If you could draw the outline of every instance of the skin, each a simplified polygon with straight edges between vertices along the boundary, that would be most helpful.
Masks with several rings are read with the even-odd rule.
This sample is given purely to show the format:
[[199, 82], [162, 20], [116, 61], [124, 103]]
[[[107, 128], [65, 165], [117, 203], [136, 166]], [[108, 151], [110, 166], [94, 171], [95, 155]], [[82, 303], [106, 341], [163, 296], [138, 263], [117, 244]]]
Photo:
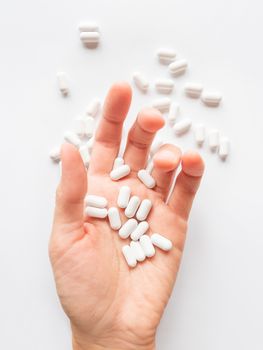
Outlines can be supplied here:
[[[170, 296], [175, 282], [183, 251], [187, 228], [187, 222], [194, 197], [199, 186], [204, 169], [204, 164], [200, 156], [195, 152], [181, 153], [180, 149], [172, 145], [163, 145], [154, 156], [154, 168], [152, 174], [157, 183], [155, 189], [148, 189], [137, 178], [137, 171], [146, 166], [150, 147], [156, 133], [164, 124], [164, 119], [158, 111], [153, 109], [145, 109], [141, 111], [129, 133], [126, 149], [124, 155], [125, 163], [129, 164], [132, 170], [129, 176], [117, 182], [112, 181], [109, 176], [114, 160], [118, 154], [123, 124], [131, 103], [131, 87], [126, 83], [117, 83], [111, 87], [105, 102], [101, 121], [97, 130], [88, 175], [77, 149], [68, 143], [62, 146], [62, 176], [57, 190], [55, 214], [49, 249], [58, 294], [63, 308], [70, 320], [72, 331], [73, 350], [100, 349], [128, 350], [155, 349], [155, 338], [157, 327]], [[119, 189], [123, 184], [131, 187], [133, 195], [138, 195], [141, 199], [148, 198], [154, 203], [148, 219], [150, 226], [149, 234], [157, 232], [172, 240], [173, 246], [172, 251], [164, 252], [157, 248], [155, 256], [140, 263], [133, 269], [128, 267], [120, 249], [130, 241], [120, 239], [117, 232], [111, 229], [107, 220], [84, 218], [84, 198], [87, 193], [101, 195], [107, 198], [110, 206], [115, 206]], [[182, 167], [177, 177], [175, 186], [167, 204], [166, 200], [178, 165]], [[125, 219], [122, 210], [121, 217], [123, 223]]]

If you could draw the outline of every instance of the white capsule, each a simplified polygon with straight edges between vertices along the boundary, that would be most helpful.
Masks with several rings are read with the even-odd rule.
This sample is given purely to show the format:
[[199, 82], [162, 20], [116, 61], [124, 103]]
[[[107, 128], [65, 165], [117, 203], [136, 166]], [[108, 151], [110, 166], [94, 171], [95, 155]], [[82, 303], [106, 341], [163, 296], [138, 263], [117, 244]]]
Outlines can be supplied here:
[[136, 228], [138, 224], [136, 220], [132, 218], [125, 222], [123, 226], [120, 228], [119, 232], [119, 236], [123, 239], [124, 239], [128, 238], [131, 234]]
[[171, 103], [171, 99], [167, 97], [162, 97], [164, 98], [160, 98], [153, 101], [152, 106], [152, 107], [157, 109], [158, 110], [163, 113], [169, 111], [169, 110]]
[[180, 59], [182, 60], [177, 60], [173, 62], [169, 65], [169, 70], [171, 74], [175, 76], [183, 74], [186, 70], [188, 66], [188, 62], [184, 59]]
[[168, 116], [168, 120], [170, 123], [174, 123], [176, 120], [178, 116], [180, 108], [179, 104], [177, 102], [173, 102], [170, 107], [169, 113]]
[[113, 230], [119, 230], [121, 226], [121, 221], [119, 212], [117, 208], [116, 207], [112, 207], [108, 209], [108, 216], [110, 225]]
[[59, 162], [61, 159], [61, 146], [56, 146], [58, 147], [55, 147], [50, 151], [49, 156], [54, 162]]
[[140, 180], [146, 187], [151, 189], [155, 187], [156, 183], [155, 179], [151, 176], [152, 175], [145, 170], [146, 169], [142, 169], [138, 171], [137, 175]]
[[99, 218], [106, 218], [106, 217], [108, 213], [107, 209], [103, 208], [104, 209], [88, 206], [85, 209], [85, 215], [90, 217]]
[[64, 138], [66, 142], [67, 140], [67, 142], [72, 144], [78, 148], [79, 148], [80, 144], [81, 144], [81, 140], [79, 138], [75, 133], [71, 131], [67, 131], [66, 133], [65, 131]]
[[222, 94], [220, 92], [216, 92], [204, 91], [201, 96], [201, 100], [204, 101], [202, 102], [208, 106], [213, 107], [217, 107], [220, 103], [222, 99]]
[[132, 196], [130, 199], [128, 204], [125, 210], [125, 213], [126, 217], [131, 218], [134, 216], [140, 204], [140, 198], [137, 196]]
[[203, 85], [202, 84], [189, 82], [190, 83], [186, 83], [184, 89], [185, 93], [188, 97], [195, 98], [199, 98], [201, 94], [203, 89]]
[[97, 23], [93, 22], [80, 22], [78, 26], [79, 31], [82, 32], [97, 32], [99, 31], [99, 27]]
[[161, 140], [154, 140], [154, 141], [151, 146], [150, 152], [150, 156], [153, 157], [163, 144], [163, 141]]
[[115, 181], [116, 181], [130, 174], [131, 168], [126, 164], [112, 170], [110, 174], [111, 179]]
[[89, 148], [87, 144], [80, 146], [79, 151], [84, 164], [87, 168], [89, 167], [90, 159], [90, 157]]
[[150, 175], [152, 173], [154, 166], [154, 164], [152, 160], [150, 159], [148, 162], [146, 169], [146, 170]]
[[134, 82], [138, 89], [145, 93], [147, 92], [149, 87], [149, 83], [147, 79], [139, 72], [135, 72], [133, 75], [133, 78]]
[[131, 234], [131, 239], [135, 241], [139, 240], [141, 236], [145, 234], [149, 228], [149, 225], [147, 221], [144, 221], [140, 222], [136, 228]]
[[139, 242], [132, 241], [130, 244], [130, 248], [131, 248], [135, 256], [137, 261], [140, 262], [144, 261], [146, 257], [146, 256], [143, 249], [142, 248], [142, 247]]
[[148, 216], [150, 211], [152, 207], [152, 202], [148, 199], [144, 199], [141, 203], [139, 208], [136, 214], [136, 216], [137, 220], [142, 221], [146, 220], [147, 216]]
[[114, 160], [113, 169], [114, 169], [118, 168], [123, 165], [124, 165], [124, 159], [122, 157], [118, 157]]
[[155, 254], [155, 249], [153, 245], [149, 236], [148, 235], [144, 235], [142, 236], [141, 236], [139, 241], [146, 256], [147, 257], [153, 257]]
[[159, 59], [160, 63], [165, 64], [169, 64], [174, 61], [176, 57], [176, 52], [172, 49], [168, 49], [162, 48], [157, 51], [157, 55]]
[[94, 44], [98, 44], [100, 40], [100, 36], [99, 32], [81, 32], [80, 34], [80, 38], [82, 42], [88, 46], [91, 44], [94, 45]]
[[77, 135], [81, 138], [85, 137], [86, 135], [86, 124], [85, 119], [81, 116], [79, 117], [77, 117], [74, 121], [74, 130]]
[[129, 245], [125, 245], [122, 249], [122, 252], [128, 265], [128, 266], [133, 267], [135, 267], [137, 263], [137, 262], [134, 252]]
[[96, 117], [101, 107], [100, 101], [97, 99], [93, 99], [95, 100], [91, 101], [86, 110], [86, 114], [89, 116], [93, 117], [94, 118]]
[[90, 152], [91, 152], [94, 145], [95, 139], [94, 135], [93, 137], [92, 137], [88, 140], [87, 144], [89, 151]]
[[168, 251], [172, 249], [172, 242], [168, 239], [157, 233], [154, 233], [151, 237], [151, 242], [156, 246], [161, 249], [165, 251]]
[[64, 96], [68, 95], [69, 91], [69, 84], [67, 74], [63, 72], [59, 72], [57, 73], [57, 77], [58, 85], [59, 89]]
[[187, 132], [191, 127], [192, 122], [191, 121], [191, 120], [187, 118], [183, 120], [178, 122], [174, 125], [173, 129], [176, 135], [181, 135]]
[[117, 201], [117, 205], [121, 208], [123, 209], [127, 207], [128, 204], [130, 199], [131, 191], [130, 187], [126, 186], [122, 186], [120, 189]]
[[85, 200], [85, 205], [88, 206], [94, 207], [102, 209], [106, 207], [108, 203], [107, 199], [105, 197], [96, 195], [86, 195]]
[[85, 120], [86, 130], [85, 132], [87, 137], [90, 138], [92, 137], [95, 131], [95, 121], [93, 117], [92, 117], [89, 116], [84, 119]]
[[160, 93], [169, 94], [173, 91], [174, 87], [174, 84], [172, 80], [168, 79], [160, 79], [155, 82], [155, 86], [156, 90]]
[[209, 131], [208, 136], [208, 143], [211, 151], [213, 151], [213, 152], [217, 150], [219, 145], [219, 131], [217, 129], [213, 129]]
[[202, 146], [203, 142], [204, 144], [205, 138], [205, 126], [203, 124], [199, 124], [195, 126], [194, 132], [195, 136], [195, 140], [198, 146]]
[[222, 137], [221, 139], [220, 137], [219, 152], [219, 157], [223, 160], [225, 160], [229, 154], [230, 150], [230, 142], [228, 138], [224, 137]]

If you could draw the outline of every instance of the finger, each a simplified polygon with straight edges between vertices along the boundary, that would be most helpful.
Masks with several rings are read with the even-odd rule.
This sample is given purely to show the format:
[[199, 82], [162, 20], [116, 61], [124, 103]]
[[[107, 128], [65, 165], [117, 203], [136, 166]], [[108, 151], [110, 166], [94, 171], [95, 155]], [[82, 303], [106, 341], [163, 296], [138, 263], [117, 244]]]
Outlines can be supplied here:
[[129, 133], [127, 143], [126, 149], [124, 154], [124, 158], [125, 162], [131, 166], [132, 170], [138, 171], [140, 169], [144, 168], [148, 160], [148, 156], [151, 144], [157, 131], [164, 126], [164, 120], [160, 112], [152, 108], [145, 108], [139, 113], [137, 118], [134, 124]]
[[165, 200], [170, 189], [176, 170], [180, 164], [181, 158], [181, 150], [177, 147], [173, 145], [169, 144], [164, 144], [158, 151], [153, 158], [153, 162], [154, 166], [152, 173], [153, 178], [156, 180], [156, 186], [155, 190], [160, 193]]
[[87, 173], [79, 152], [73, 145], [67, 143], [62, 146], [61, 154], [62, 166], [62, 171], [61, 180], [57, 190], [55, 214], [54, 219], [54, 224], [70, 224], [83, 222], [84, 217], [83, 216], [84, 198], [87, 191]]
[[91, 160], [89, 169], [90, 173], [95, 172], [110, 172], [115, 158], [118, 155], [122, 132], [123, 123], [128, 112], [130, 106], [132, 94], [129, 83], [121, 82], [113, 85], [109, 91], [104, 104], [103, 115], [98, 127], [95, 137], [95, 142], [93, 147]]
[[182, 160], [182, 169], [177, 178], [174, 189], [169, 201], [169, 205], [173, 208], [177, 215], [187, 220], [190, 212], [195, 195], [199, 187], [200, 183], [204, 170], [204, 163], [202, 159], [198, 153], [194, 152], [188, 152], [183, 155]]

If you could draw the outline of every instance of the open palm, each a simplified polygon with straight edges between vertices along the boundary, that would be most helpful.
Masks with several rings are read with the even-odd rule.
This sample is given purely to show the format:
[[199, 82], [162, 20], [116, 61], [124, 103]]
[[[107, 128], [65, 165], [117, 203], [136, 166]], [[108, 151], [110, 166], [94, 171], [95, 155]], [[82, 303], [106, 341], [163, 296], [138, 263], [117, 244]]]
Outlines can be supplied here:
[[[153, 349], [156, 329], [173, 288], [180, 262], [184, 244], [188, 217], [193, 199], [199, 185], [204, 166], [201, 157], [195, 153], [188, 153], [182, 156], [180, 150], [172, 145], [163, 145], [154, 157], [154, 168], [152, 174], [158, 186], [151, 190], [145, 187], [137, 178], [137, 171], [145, 167], [148, 158], [149, 150], [155, 134], [165, 124], [158, 110], [146, 109], [140, 112], [134, 125], [130, 131], [124, 157], [126, 163], [130, 165], [132, 171], [129, 176], [117, 182], [113, 182], [109, 176], [114, 160], [118, 154], [122, 131], [123, 122], [128, 111], [131, 99], [131, 89], [125, 82], [112, 86], [105, 103], [103, 117], [98, 128], [87, 179], [86, 171], [78, 152], [72, 145], [64, 144], [62, 150], [62, 177], [57, 193], [57, 201], [53, 229], [50, 244], [50, 255], [59, 296], [63, 307], [71, 322], [75, 348], [84, 349], [102, 348], [113, 349]], [[119, 189], [124, 184], [130, 187], [133, 195], [138, 195], [141, 199], [148, 198], [152, 201], [153, 207], [147, 219], [150, 225], [150, 233], [157, 232], [169, 238], [173, 243], [173, 249], [168, 253], [158, 250], [154, 257], [137, 264], [135, 269], [128, 268], [120, 249], [129, 241], [120, 238], [117, 232], [111, 229], [107, 220], [95, 219], [86, 220], [83, 214], [84, 199], [86, 192], [106, 197], [110, 206], [116, 206]], [[181, 163], [182, 169], [177, 177], [175, 187], [167, 205], [166, 201], [177, 168]], [[127, 220], [122, 212], [121, 217], [123, 223]]]

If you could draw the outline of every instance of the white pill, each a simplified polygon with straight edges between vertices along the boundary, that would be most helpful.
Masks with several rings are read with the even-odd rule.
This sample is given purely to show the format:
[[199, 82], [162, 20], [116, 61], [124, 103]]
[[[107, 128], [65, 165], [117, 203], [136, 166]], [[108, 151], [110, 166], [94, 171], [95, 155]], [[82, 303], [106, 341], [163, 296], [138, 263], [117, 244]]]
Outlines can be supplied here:
[[144, 235], [142, 236], [141, 236], [139, 241], [146, 256], [147, 257], [151, 257], [155, 255], [155, 249], [151, 241], [151, 239], [148, 235]]
[[67, 74], [63, 72], [59, 72], [57, 73], [57, 77], [58, 85], [59, 89], [64, 96], [68, 95], [69, 91], [69, 84]]
[[176, 76], [184, 73], [186, 70], [188, 66], [188, 62], [184, 59], [180, 59], [182, 60], [177, 60], [173, 62], [169, 65], [169, 70], [172, 75]]
[[146, 79], [144, 75], [139, 72], [135, 72], [133, 75], [133, 79], [135, 84], [139, 90], [145, 93], [147, 92], [149, 87], [149, 83], [147, 79]]
[[122, 249], [122, 252], [128, 265], [128, 266], [133, 267], [135, 267], [137, 264], [137, 262], [134, 252], [129, 245], [125, 245]]
[[127, 207], [128, 204], [130, 199], [131, 191], [130, 187], [126, 186], [122, 186], [120, 189], [117, 201], [118, 206], [123, 209]]
[[86, 136], [90, 138], [91, 137], [92, 137], [95, 131], [95, 121], [93, 117], [88, 116], [88, 117], [85, 118], [86, 130]]
[[95, 44], [99, 43], [100, 37], [100, 36], [99, 32], [81, 32], [80, 34], [80, 38], [83, 43], [86, 44]]
[[92, 137], [88, 140], [87, 144], [89, 151], [90, 152], [91, 152], [95, 142], [95, 137], [94, 136]]
[[230, 142], [228, 138], [224, 137], [222, 137], [221, 139], [220, 137], [219, 152], [219, 157], [223, 160], [225, 160], [229, 154], [230, 150]]
[[61, 146], [56, 146], [58, 147], [54, 147], [49, 153], [49, 157], [55, 162], [59, 162], [61, 159]]
[[202, 102], [208, 106], [213, 107], [217, 107], [220, 103], [222, 99], [222, 94], [220, 92], [216, 92], [204, 91], [201, 96], [201, 100], [204, 101]]
[[93, 99], [95, 100], [91, 101], [86, 110], [86, 114], [89, 116], [93, 117], [94, 118], [96, 117], [101, 107], [101, 104], [99, 100], [97, 99]]
[[181, 135], [187, 132], [190, 128], [192, 123], [190, 119], [187, 118], [183, 120], [178, 122], [174, 125], [173, 129], [176, 135]]
[[146, 256], [143, 249], [142, 248], [142, 247], [139, 242], [132, 241], [130, 244], [130, 248], [131, 248], [134, 254], [137, 261], [140, 262], [144, 261], [146, 257]]
[[131, 239], [135, 241], [139, 240], [141, 236], [145, 234], [149, 228], [149, 225], [147, 221], [144, 221], [140, 222], [136, 228], [131, 234]]
[[121, 226], [121, 221], [119, 212], [117, 208], [116, 207], [112, 207], [108, 209], [108, 216], [110, 225], [113, 230], [119, 230]]
[[93, 22], [80, 22], [78, 26], [79, 31], [82, 32], [97, 32], [99, 31], [99, 27], [97, 23]]
[[159, 59], [160, 63], [165, 64], [169, 64], [175, 60], [176, 56], [176, 52], [172, 49], [171, 49], [162, 48], [157, 51], [157, 55]]
[[190, 83], [186, 83], [184, 89], [185, 93], [188, 97], [195, 98], [199, 98], [201, 94], [203, 89], [203, 85], [202, 84], [189, 82]]
[[144, 199], [141, 203], [139, 208], [136, 214], [136, 216], [137, 220], [142, 221], [146, 220], [147, 216], [148, 216], [150, 211], [152, 207], [152, 202], [148, 199]]
[[196, 125], [194, 130], [195, 140], [198, 146], [202, 146], [203, 142], [204, 144], [205, 138], [205, 126], [203, 124], [199, 124], [197, 125]]
[[148, 162], [146, 169], [146, 170], [150, 175], [153, 170], [154, 166], [154, 165], [153, 161], [150, 159]]
[[136, 228], [138, 224], [136, 220], [132, 218], [125, 222], [123, 226], [120, 228], [119, 232], [119, 236], [123, 239], [124, 239], [128, 238], [131, 234]]
[[103, 208], [104, 209], [88, 206], [85, 209], [85, 215], [90, 217], [99, 218], [106, 218], [106, 217], [108, 213], [107, 209]]
[[213, 129], [209, 131], [208, 136], [208, 143], [211, 150], [212, 151], [216, 151], [219, 145], [219, 131], [217, 129]]
[[95, 195], [86, 195], [85, 200], [85, 205], [88, 206], [99, 208], [103, 209], [104, 208], [107, 206], [108, 202], [106, 198], [101, 196]]
[[84, 164], [87, 168], [89, 167], [90, 159], [90, 157], [89, 148], [87, 144], [80, 146], [79, 151]]
[[168, 116], [168, 120], [170, 123], [174, 123], [176, 120], [178, 116], [180, 108], [179, 104], [177, 102], [173, 102], [170, 107], [169, 113]]
[[124, 159], [122, 157], [118, 157], [114, 160], [113, 169], [114, 169], [118, 168], [123, 165], [124, 165]]
[[66, 133], [65, 131], [64, 138], [66, 142], [67, 140], [67, 142], [72, 144], [77, 147], [79, 147], [81, 143], [81, 141], [77, 135], [73, 132], [71, 131], [67, 131]]
[[80, 117], [75, 118], [74, 123], [74, 130], [77, 135], [81, 138], [85, 137], [86, 135], [86, 124], [85, 120], [82, 116], [78, 116]]
[[137, 196], [132, 196], [130, 199], [128, 204], [125, 210], [125, 213], [126, 217], [131, 218], [134, 216], [141, 202], [139, 197]]
[[157, 151], [158, 151], [163, 144], [163, 141], [161, 140], [154, 140], [154, 141], [151, 146], [150, 152], [150, 156], [153, 157]]
[[110, 174], [111, 179], [115, 181], [116, 181], [130, 174], [131, 168], [126, 164], [112, 170]]
[[174, 82], [172, 80], [168, 79], [160, 79], [155, 82], [155, 86], [156, 90], [160, 93], [169, 94], [173, 91], [174, 87]]
[[171, 101], [170, 98], [166, 97], [162, 97], [164, 98], [160, 98], [153, 101], [152, 106], [152, 107], [157, 109], [161, 112], [163, 113], [169, 111], [170, 105], [171, 105]]
[[156, 246], [161, 249], [165, 251], [168, 251], [172, 249], [172, 242], [168, 239], [157, 233], [154, 233], [151, 237], [151, 242]]
[[142, 169], [138, 171], [137, 175], [141, 182], [147, 187], [151, 189], [155, 187], [156, 183], [155, 179], [151, 176], [151, 174], [144, 169]]

